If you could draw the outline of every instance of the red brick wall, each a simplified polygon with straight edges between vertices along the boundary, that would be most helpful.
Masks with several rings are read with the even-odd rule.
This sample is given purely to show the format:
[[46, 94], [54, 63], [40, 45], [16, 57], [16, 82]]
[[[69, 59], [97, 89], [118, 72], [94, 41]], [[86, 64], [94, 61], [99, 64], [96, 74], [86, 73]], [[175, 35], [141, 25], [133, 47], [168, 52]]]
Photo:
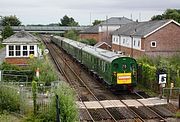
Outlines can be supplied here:
[[96, 34], [80, 34], [80, 39], [95, 39], [98, 43], [100, 41], [99, 38], [99, 34], [98, 33]]
[[23, 65], [27, 65], [28, 63], [29, 58], [5, 58], [5, 62], [12, 64]]
[[[109, 34], [107, 38], [107, 34], [103, 32], [95, 34], [80, 34], [80, 39], [92, 39], [92, 38], [96, 40], [97, 42], [102, 41], [108, 42], [108, 44], [111, 44], [112, 36]], [[108, 40], [107, 41], [107, 39], [108, 39]]]
[[144, 51], [136, 50], [137, 49], [131, 50], [131, 48], [121, 46], [114, 44], [112, 44], [112, 49], [118, 51], [123, 51], [125, 55], [130, 56], [131, 56], [132, 53], [133, 55], [133, 57], [136, 58], [140, 56], [144, 55]]
[[[156, 32], [145, 38], [145, 45], [144, 43], [146, 54], [154, 56], [160, 55], [167, 56], [171, 55], [177, 52], [178, 50], [180, 53], [180, 27], [177, 25], [173, 23], [171, 23], [167, 25]], [[156, 41], [156, 47], [151, 47], [151, 41]]]

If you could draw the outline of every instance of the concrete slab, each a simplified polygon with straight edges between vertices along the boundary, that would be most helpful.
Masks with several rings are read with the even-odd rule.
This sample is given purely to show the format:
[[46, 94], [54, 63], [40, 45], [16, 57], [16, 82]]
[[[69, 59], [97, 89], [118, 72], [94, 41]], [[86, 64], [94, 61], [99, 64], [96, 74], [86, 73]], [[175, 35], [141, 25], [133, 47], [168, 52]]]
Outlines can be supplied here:
[[98, 101], [87, 101], [89, 102], [84, 102], [85, 106], [89, 109], [94, 109], [103, 108]]
[[167, 104], [167, 100], [165, 99], [161, 99], [157, 97], [153, 97], [155, 98], [147, 98], [147, 100], [148, 100], [154, 104], [155, 105], [160, 105]]
[[150, 100], [146, 99], [138, 99], [139, 102], [146, 106], [154, 106], [154, 105]]
[[80, 109], [85, 109], [85, 107], [83, 103], [79, 101], [76, 102], [76, 103]]
[[110, 100], [111, 103], [116, 107], [127, 107], [119, 100]]
[[119, 107], [127, 107], [119, 100], [103, 100], [105, 101], [100, 101], [102, 105], [106, 108]]
[[143, 106], [141, 103], [136, 100], [122, 100], [122, 102], [123, 102], [129, 107], [136, 107]]

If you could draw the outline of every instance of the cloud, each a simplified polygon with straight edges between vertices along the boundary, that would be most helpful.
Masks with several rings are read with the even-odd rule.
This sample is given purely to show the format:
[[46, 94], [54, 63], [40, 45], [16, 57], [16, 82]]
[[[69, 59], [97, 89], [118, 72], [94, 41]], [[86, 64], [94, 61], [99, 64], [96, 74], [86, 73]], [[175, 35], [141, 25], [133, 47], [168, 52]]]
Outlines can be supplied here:
[[138, 18], [140, 12], [141, 14], [142, 12], [142, 18], [146, 19], [151, 17], [153, 15], [157, 14], [162, 13], [168, 8], [173, 8], [180, 9], [180, 0], [126, 0], [65, 0], [12, 0], [2, 0], [0, 6], [0, 15], [6, 16], [9, 15], [16, 15], [21, 19], [23, 23], [27, 24], [36, 23], [48, 23], [57, 21], [61, 18], [66, 14], [73, 17], [74, 18], [81, 23], [86, 24], [84, 23], [89, 24], [90, 12], [92, 15], [92, 20], [95, 19], [104, 19], [106, 15], [111, 16], [123, 16], [130, 17], [131, 13], [133, 14], [133, 18]]

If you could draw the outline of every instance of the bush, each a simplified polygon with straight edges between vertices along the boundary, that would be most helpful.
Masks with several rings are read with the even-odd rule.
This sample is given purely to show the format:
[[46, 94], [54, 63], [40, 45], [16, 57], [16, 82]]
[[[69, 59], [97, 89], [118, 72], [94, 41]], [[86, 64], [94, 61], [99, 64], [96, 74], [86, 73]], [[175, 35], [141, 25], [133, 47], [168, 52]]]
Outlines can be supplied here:
[[[60, 116], [61, 122], [77, 122], [79, 121], [78, 110], [76, 103], [76, 97], [75, 93], [69, 85], [64, 82], [61, 82], [59, 86], [57, 88], [53, 90], [55, 95], [56, 93], [59, 97]], [[56, 96], [53, 96], [49, 105], [49, 110], [47, 111], [38, 112], [36, 116], [34, 115], [29, 116], [27, 120], [25, 121], [32, 122], [30, 121], [45, 122], [56, 122]]]
[[96, 40], [94, 39], [86, 39], [82, 40], [79, 42], [83, 43], [93, 46], [96, 44]]
[[0, 85], [0, 109], [1, 111], [5, 110], [13, 112], [18, 112], [20, 109], [20, 96], [17, 89], [9, 86]]
[[30, 70], [31, 70], [35, 72], [37, 69], [38, 67], [40, 71], [40, 75], [39, 78], [36, 78], [34, 75], [34, 78], [37, 82], [37, 80], [43, 82], [47, 84], [51, 84], [49, 83], [58, 79], [58, 77], [54, 70], [53, 66], [50, 64], [48, 60], [41, 59], [43, 60], [37, 59], [31, 59], [29, 63], [30, 64], [30, 68], [29, 66]]

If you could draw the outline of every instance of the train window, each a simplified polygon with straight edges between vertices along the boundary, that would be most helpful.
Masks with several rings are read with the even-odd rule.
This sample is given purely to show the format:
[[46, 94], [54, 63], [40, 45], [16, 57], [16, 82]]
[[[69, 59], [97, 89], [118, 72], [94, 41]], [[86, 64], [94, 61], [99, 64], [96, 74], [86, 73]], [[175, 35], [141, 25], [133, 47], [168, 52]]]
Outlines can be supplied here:
[[126, 64], [123, 64], [122, 67], [123, 71], [124, 70], [127, 68]]
[[135, 66], [134, 64], [131, 64], [130, 69], [131, 71], [134, 70]]
[[118, 67], [118, 63], [114, 63], [114, 68], [117, 69]]

